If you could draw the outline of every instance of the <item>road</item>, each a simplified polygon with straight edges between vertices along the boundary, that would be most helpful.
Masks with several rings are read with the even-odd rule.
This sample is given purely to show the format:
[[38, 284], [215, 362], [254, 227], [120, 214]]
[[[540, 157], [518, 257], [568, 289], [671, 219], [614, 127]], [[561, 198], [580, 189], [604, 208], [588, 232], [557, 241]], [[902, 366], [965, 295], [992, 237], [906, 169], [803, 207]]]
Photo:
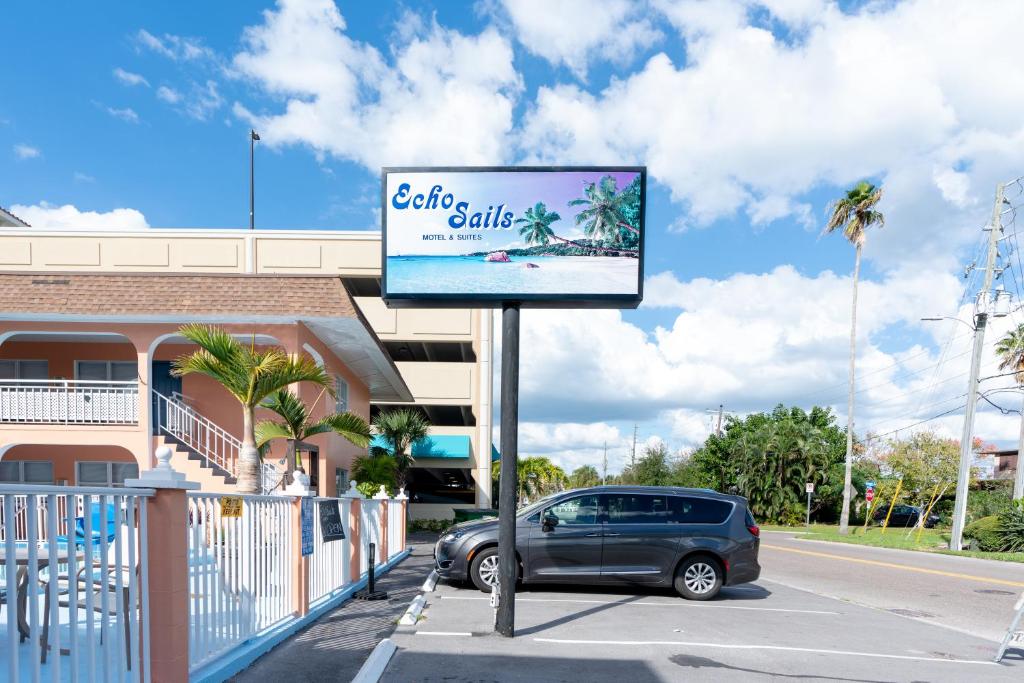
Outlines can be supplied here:
[[1024, 589], [1024, 564], [946, 555], [898, 550], [802, 539], [800, 534], [789, 532], [763, 532], [760, 559], [763, 569], [762, 578], [769, 586], [772, 582], [879, 609], [991, 640], [1001, 639], [1012, 617], [1014, 602]]

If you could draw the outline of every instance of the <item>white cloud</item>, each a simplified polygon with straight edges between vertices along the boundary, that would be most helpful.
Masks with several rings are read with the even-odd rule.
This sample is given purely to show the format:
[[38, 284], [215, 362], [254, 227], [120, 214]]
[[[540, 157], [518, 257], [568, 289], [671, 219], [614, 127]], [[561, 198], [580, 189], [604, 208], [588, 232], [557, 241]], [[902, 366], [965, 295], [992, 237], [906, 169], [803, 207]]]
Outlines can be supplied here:
[[125, 122], [135, 124], [139, 123], [139, 116], [131, 107], [119, 108], [111, 107], [105, 107], [105, 111], [112, 116]]
[[24, 143], [20, 143], [13, 146], [13, 151], [16, 157], [20, 160], [24, 160], [38, 158], [41, 156], [41, 151], [37, 148]]
[[116, 208], [108, 212], [83, 211], [70, 204], [58, 206], [44, 201], [34, 205], [13, 205], [11, 211], [22, 218], [34, 228], [51, 229], [66, 229], [131, 230], [143, 229], [148, 227], [145, 217], [139, 210], [128, 208]]
[[476, 35], [465, 35], [432, 23], [427, 27], [413, 15], [402, 17], [406, 27], [388, 60], [373, 46], [353, 40], [345, 33], [346, 23], [335, 5], [327, 0], [282, 0], [276, 9], [263, 12], [263, 23], [246, 29], [243, 38], [244, 50], [233, 57], [234, 72], [250, 79], [269, 94], [287, 101], [279, 113], [258, 113], [237, 102], [233, 111], [258, 130], [268, 145], [307, 144], [320, 156], [327, 154], [356, 161], [374, 170], [389, 164], [482, 164], [509, 161], [513, 153], [509, 138], [514, 103], [522, 85], [514, 66], [510, 43], [491, 27]]
[[502, 0], [502, 5], [515, 31], [518, 40], [531, 52], [556, 65], [564, 65], [580, 78], [585, 78], [589, 61], [599, 61], [626, 63], [639, 51], [659, 41], [662, 36], [649, 19], [644, 4], [635, 0], [604, 0], [598, 3], [587, 0]]
[[203, 45], [199, 39], [179, 36], [165, 33], [161, 38], [141, 28], [135, 35], [136, 42], [139, 46], [174, 61], [194, 61], [202, 59], [211, 59], [216, 57], [211, 49]]
[[116, 79], [124, 85], [133, 86], [143, 85], [149, 88], [150, 84], [146, 78], [139, 74], [127, 71], [120, 67], [118, 67], [113, 70], [113, 74]]
[[177, 104], [182, 99], [182, 95], [176, 90], [165, 85], [158, 86], [156, 93], [158, 99], [171, 104]]
[[[755, 221], [772, 221], [794, 214], [798, 222], [806, 221], [804, 194], [824, 186], [846, 185], [867, 176], [881, 178], [889, 189], [883, 208], [889, 215], [887, 234], [868, 253], [886, 264], [908, 257], [927, 261], [976, 237], [973, 218], [961, 211], [980, 195], [986, 199], [996, 180], [1015, 176], [1024, 163], [1024, 126], [1012, 112], [1024, 110], [1024, 68], [1017, 57], [1015, 26], [1024, 21], [1024, 4], [1010, 0], [979, 4], [940, 0], [913, 0], [900, 4], [870, 3], [853, 15], [821, 3], [769, 3], [777, 21], [787, 22], [792, 35], [783, 40], [756, 24], [748, 3], [659, 2], [686, 39], [687, 63], [678, 64], [666, 54], [655, 54], [638, 72], [612, 82], [598, 94], [567, 84], [541, 86], [522, 126], [519, 142], [527, 161], [543, 163], [647, 163], [653, 178], [671, 189], [673, 198], [687, 205], [691, 221], [708, 222], [744, 211]], [[984, 106], [985, 93], [1000, 93], [999, 106]], [[943, 216], [937, 224], [920, 218], [929, 208]], [[958, 168], [967, 178], [933, 169]]]
[[96, 179], [92, 176], [86, 173], [79, 171], [75, 171], [73, 174], [73, 180], [78, 183], [94, 183]]

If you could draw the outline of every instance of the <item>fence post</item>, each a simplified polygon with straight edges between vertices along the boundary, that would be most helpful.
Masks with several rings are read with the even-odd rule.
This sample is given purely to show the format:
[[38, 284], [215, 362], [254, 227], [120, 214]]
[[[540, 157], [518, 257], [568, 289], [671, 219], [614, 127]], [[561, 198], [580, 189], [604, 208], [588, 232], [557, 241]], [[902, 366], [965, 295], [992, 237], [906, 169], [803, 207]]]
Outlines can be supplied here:
[[[302, 523], [301, 514], [303, 498], [315, 496], [315, 492], [309, 486], [310, 479], [302, 470], [297, 470], [293, 473], [292, 482], [283, 490], [283, 495], [293, 497], [292, 515], [293, 533], [296, 540], [296, 554], [292, 559], [292, 572], [294, 577], [292, 595], [296, 613], [300, 617], [309, 614], [310, 594], [310, 556], [302, 556]], [[315, 514], [313, 524], [317, 523]]]
[[189, 589], [188, 508], [186, 491], [200, 488], [198, 483], [186, 481], [184, 474], [177, 472], [170, 466], [171, 450], [165, 446], [156, 450], [157, 466], [142, 472], [139, 478], [126, 480], [125, 487], [156, 489], [155, 494], [146, 504], [147, 521], [146, 536], [141, 542], [146, 543], [147, 555], [146, 577], [148, 585], [148, 613], [143, 615], [142, 628], [147, 630], [149, 662], [143, 661], [144, 670], [148, 667], [153, 681], [178, 683], [189, 679]]
[[389, 509], [389, 496], [385, 489], [384, 485], [381, 484], [379, 492], [372, 497], [379, 502], [381, 512], [380, 517], [380, 542], [377, 551], [378, 562], [382, 565], [386, 563], [389, 557], [388, 519]]
[[398, 547], [399, 552], [405, 551], [406, 545], [406, 539], [408, 523], [407, 511], [408, 497], [403, 486], [394, 500], [400, 504], [395, 511], [399, 516], [400, 522], [398, 525], [398, 533], [400, 540]]
[[339, 497], [348, 501], [350, 505], [349, 527], [348, 534], [352, 550], [350, 569], [351, 580], [355, 582], [359, 580], [361, 576], [360, 562], [361, 558], [361, 543], [360, 539], [361, 525], [361, 501], [364, 497], [357, 489], [357, 481], [351, 481], [349, 489]]

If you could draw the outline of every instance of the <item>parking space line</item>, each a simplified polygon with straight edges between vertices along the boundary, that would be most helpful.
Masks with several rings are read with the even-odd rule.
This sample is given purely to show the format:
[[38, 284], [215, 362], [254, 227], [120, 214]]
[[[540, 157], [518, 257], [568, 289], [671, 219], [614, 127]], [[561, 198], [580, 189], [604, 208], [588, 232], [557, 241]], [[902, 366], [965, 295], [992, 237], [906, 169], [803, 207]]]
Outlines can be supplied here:
[[446, 636], [451, 636], [472, 637], [472, 632], [457, 632], [435, 631], [427, 631], [419, 630], [414, 632], [417, 635]]
[[849, 556], [797, 549], [768, 544], [761, 544], [761, 548], [776, 550], [793, 553], [839, 560], [921, 573], [943, 576], [1016, 587], [1024, 587], [1024, 582], [1013, 581], [967, 574], [925, 568], [853, 557]]
[[630, 646], [657, 645], [738, 650], [763, 650], [797, 652], [819, 654], [916, 661], [1001, 666], [990, 660], [968, 660], [879, 653], [768, 645], [747, 645], [684, 641], [634, 641], [534, 638], [534, 642], [543, 642], [557, 644], [588, 645], [613, 645]]
[[[753, 607], [734, 605], [724, 605], [701, 603], [681, 602], [651, 602], [643, 601], [623, 603], [613, 601], [578, 599], [553, 599], [522, 598], [517, 596], [516, 602], [561, 603], [600, 604], [630, 606], [690, 607], [712, 609], [724, 609], [810, 614], [837, 616], [843, 613], [832, 611], [791, 609], [783, 608]], [[464, 596], [439, 596], [443, 599], [452, 600], [462, 600], [485, 601], [490, 599], [486, 597]]]

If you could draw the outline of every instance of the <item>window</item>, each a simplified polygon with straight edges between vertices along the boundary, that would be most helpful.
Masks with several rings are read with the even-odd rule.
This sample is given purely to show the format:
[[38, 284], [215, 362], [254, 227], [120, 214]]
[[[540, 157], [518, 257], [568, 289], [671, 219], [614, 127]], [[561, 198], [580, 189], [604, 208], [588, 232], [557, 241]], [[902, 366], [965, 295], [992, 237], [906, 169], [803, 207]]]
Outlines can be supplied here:
[[672, 519], [669, 504], [669, 497], [664, 495], [611, 494], [606, 497], [608, 508], [608, 524], [667, 524]]
[[76, 475], [77, 485], [84, 486], [124, 486], [125, 479], [138, 478], [139, 469], [137, 463], [123, 462], [79, 461], [76, 465]]
[[49, 378], [48, 369], [48, 361], [44, 360], [0, 360], [0, 380], [5, 379], [15, 379], [44, 380]]
[[585, 495], [563, 501], [549, 508], [547, 514], [556, 517], [561, 525], [586, 525], [598, 523], [598, 495]]
[[674, 521], [681, 523], [700, 524], [719, 524], [727, 520], [734, 506], [730, 502], [705, 498], [672, 497], [671, 501]]
[[335, 376], [336, 406], [336, 412], [341, 413], [348, 411], [349, 407], [349, 388], [347, 382], [339, 376]]
[[91, 381], [135, 381], [138, 376], [136, 362], [128, 361], [76, 361], [76, 379]]
[[348, 490], [348, 470], [341, 468], [336, 468], [335, 473], [336, 495], [340, 495], [344, 493]]
[[50, 484], [54, 482], [52, 461], [0, 461], [0, 483], [31, 484]]

